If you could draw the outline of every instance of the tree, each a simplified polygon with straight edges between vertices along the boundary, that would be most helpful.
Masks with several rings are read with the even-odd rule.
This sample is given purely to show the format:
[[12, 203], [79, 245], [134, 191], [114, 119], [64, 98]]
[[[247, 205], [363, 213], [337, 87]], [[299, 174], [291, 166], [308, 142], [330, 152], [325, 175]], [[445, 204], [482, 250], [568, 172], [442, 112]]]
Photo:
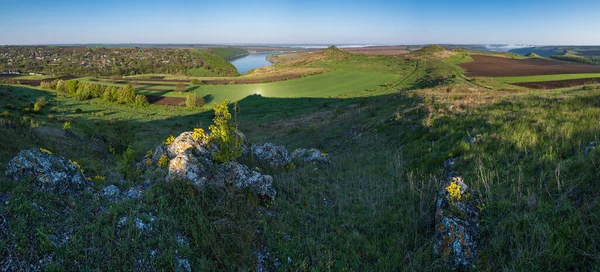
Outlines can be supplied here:
[[145, 107], [149, 105], [149, 103], [146, 97], [147, 96], [141, 95], [136, 95], [135, 100], [135, 105], [139, 107]]
[[197, 97], [195, 93], [189, 93], [186, 98], [186, 106], [190, 108], [196, 107], [197, 105]]
[[75, 80], [71, 80], [66, 82], [66, 88], [69, 94], [75, 94], [77, 91], [79, 83], [79, 81]]
[[215, 116], [213, 120], [214, 124], [209, 127], [211, 132], [210, 137], [210, 141], [214, 141], [219, 148], [219, 151], [212, 154], [213, 158], [217, 161], [223, 163], [233, 161], [240, 157], [242, 153], [242, 147], [241, 149], [242, 139], [236, 132], [235, 124], [231, 114], [229, 111], [228, 106], [229, 101], [225, 99], [214, 107]]
[[131, 84], [127, 84], [120, 89], [119, 92], [118, 102], [122, 104], [130, 103], [134, 103], [136, 94], [134, 88]]

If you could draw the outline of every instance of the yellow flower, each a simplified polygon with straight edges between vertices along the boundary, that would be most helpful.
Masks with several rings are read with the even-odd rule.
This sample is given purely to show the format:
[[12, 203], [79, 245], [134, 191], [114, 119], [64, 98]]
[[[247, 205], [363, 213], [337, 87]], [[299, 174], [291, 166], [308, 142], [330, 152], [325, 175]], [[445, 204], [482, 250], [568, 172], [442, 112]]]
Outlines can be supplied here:
[[161, 167], [166, 166], [169, 162], [170, 161], [168, 157], [164, 154], [159, 158], [159, 159], [157, 163], [158, 166]]
[[165, 145], [169, 145], [173, 143], [175, 139], [175, 137], [171, 135], [172, 136], [170, 136], [163, 142]]
[[197, 141], [204, 141], [208, 140], [208, 136], [205, 133], [203, 129], [204, 128], [194, 128], [192, 136], [193, 139]]
[[445, 189], [449, 194], [451, 198], [458, 200], [460, 200], [461, 196], [460, 189], [461, 189], [459, 185], [454, 181], [452, 181]]
[[50, 154], [54, 154], [52, 152], [48, 150], [43, 148], [39, 148], [40, 151], [44, 153]]

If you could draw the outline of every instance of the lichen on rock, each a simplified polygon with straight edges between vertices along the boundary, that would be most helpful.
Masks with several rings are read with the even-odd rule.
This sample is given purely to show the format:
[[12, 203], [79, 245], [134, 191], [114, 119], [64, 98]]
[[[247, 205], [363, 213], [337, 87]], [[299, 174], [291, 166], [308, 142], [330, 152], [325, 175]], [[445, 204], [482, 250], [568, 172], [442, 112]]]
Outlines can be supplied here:
[[444, 264], [450, 269], [457, 269], [462, 270], [469, 269], [474, 265], [478, 255], [477, 240], [479, 232], [479, 226], [478, 222], [481, 211], [481, 202], [468, 187], [460, 177], [455, 177], [441, 189], [436, 203], [434, 249], [435, 255], [441, 258]]
[[299, 149], [294, 150], [291, 155], [292, 159], [294, 160], [298, 160], [305, 163], [312, 163], [331, 164], [332, 162], [330, 157], [326, 154], [314, 148], [307, 149], [303, 148], [299, 148]]
[[80, 168], [75, 164], [69, 160], [46, 152], [42, 152], [39, 148], [34, 149], [23, 150], [18, 153], [18, 155], [9, 161], [6, 171], [6, 176], [14, 180], [21, 181], [29, 181], [33, 183], [35, 187], [41, 190], [64, 194], [86, 191], [92, 192], [93, 185], [90, 181], [86, 179]]

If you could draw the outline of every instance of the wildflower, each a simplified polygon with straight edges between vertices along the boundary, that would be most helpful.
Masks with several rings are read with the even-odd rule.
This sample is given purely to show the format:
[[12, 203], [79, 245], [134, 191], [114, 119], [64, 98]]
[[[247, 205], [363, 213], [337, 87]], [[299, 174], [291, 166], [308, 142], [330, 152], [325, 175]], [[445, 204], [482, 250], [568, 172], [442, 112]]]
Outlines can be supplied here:
[[172, 136], [170, 136], [163, 142], [165, 145], [169, 145], [173, 143], [175, 139], [175, 137], [171, 135]]
[[454, 199], [459, 200], [461, 199], [461, 191], [460, 193], [461, 188], [454, 179], [453, 179], [451, 183], [445, 188], [448, 193], [449, 193], [450, 197]]

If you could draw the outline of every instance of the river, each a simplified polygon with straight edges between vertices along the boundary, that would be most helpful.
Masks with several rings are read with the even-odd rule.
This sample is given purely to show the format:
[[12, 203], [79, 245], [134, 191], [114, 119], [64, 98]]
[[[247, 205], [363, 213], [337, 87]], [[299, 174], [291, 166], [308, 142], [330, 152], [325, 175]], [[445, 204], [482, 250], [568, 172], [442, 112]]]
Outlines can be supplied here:
[[237, 69], [240, 74], [243, 74], [247, 72], [252, 69], [267, 66], [272, 64], [265, 58], [276, 53], [271, 52], [269, 53], [254, 53], [250, 54], [231, 60], [230, 63], [234, 65]]

